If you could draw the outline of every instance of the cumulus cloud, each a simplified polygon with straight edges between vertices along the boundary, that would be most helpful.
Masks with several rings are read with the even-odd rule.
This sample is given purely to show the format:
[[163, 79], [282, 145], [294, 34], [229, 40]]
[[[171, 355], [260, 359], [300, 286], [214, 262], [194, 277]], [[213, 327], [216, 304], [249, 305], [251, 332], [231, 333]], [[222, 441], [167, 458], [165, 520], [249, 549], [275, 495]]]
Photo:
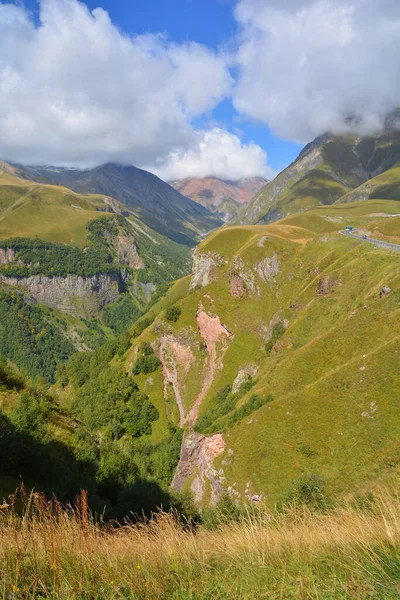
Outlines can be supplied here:
[[198, 144], [198, 135], [190, 123], [193, 118], [213, 109], [230, 91], [231, 78], [223, 57], [196, 43], [177, 45], [161, 36], [147, 35], [129, 37], [121, 33], [111, 22], [108, 14], [100, 8], [90, 12], [86, 5], [75, 0], [40, 0], [40, 25], [36, 27], [21, 5], [0, 3], [0, 156], [9, 160], [25, 162], [81, 165], [96, 164], [109, 160], [148, 165], [169, 154], [172, 148], [179, 148], [183, 152]]
[[234, 101], [237, 111], [268, 124], [274, 133], [283, 138], [304, 142], [328, 130], [339, 132], [354, 131], [361, 133], [375, 133], [381, 128], [386, 115], [400, 104], [400, 2], [395, 0], [240, 0], [236, 6], [235, 15], [242, 28], [237, 58], [240, 75], [234, 92]]
[[273, 171], [267, 166], [267, 154], [255, 143], [243, 144], [238, 136], [217, 128], [204, 132], [197, 132], [197, 143], [187, 149], [179, 149], [171, 151], [166, 158], [157, 166], [148, 167], [165, 181], [172, 181], [176, 179], [192, 177], [203, 177], [212, 176], [228, 180], [258, 176], [273, 177]]

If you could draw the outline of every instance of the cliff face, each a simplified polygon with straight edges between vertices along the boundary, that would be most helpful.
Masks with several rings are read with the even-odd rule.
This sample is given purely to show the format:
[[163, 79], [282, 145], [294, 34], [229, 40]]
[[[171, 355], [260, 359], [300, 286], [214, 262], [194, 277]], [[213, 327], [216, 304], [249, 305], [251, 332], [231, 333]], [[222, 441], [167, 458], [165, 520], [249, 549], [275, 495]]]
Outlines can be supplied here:
[[0, 248], [0, 265], [10, 264], [15, 262], [15, 250], [11, 248]]
[[73, 275], [65, 277], [51, 277], [40, 275], [21, 278], [0, 276], [0, 282], [15, 287], [24, 293], [26, 298], [49, 307], [58, 309], [69, 314], [90, 314], [99, 310], [119, 296], [120, 276], [116, 273], [110, 274], [98, 274], [91, 277], [84, 277]]

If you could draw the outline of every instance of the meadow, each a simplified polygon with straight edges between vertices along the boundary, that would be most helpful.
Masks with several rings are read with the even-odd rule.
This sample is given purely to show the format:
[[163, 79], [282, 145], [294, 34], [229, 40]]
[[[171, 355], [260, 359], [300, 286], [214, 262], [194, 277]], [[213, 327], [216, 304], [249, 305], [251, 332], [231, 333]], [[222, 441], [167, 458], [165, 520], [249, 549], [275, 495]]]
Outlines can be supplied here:
[[94, 519], [87, 508], [87, 497], [83, 491], [74, 506], [62, 506], [55, 499], [48, 501], [38, 493], [26, 494], [22, 487], [22, 497], [12, 497], [0, 507], [0, 595], [1, 599], [118, 600], [172, 599], [176, 600], [201, 599], [250, 599], [397, 600], [400, 596], [400, 498], [392, 491], [383, 488], [373, 496], [346, 503], [324, 512], [315, 512], [306, 507], [289, 506], [281, 513], [250, 509], [242, 511], [240, 518], [211, 520], [199, 525], [182, 521], [177, 514], [159, 512], [148, 521], [106, 525]]

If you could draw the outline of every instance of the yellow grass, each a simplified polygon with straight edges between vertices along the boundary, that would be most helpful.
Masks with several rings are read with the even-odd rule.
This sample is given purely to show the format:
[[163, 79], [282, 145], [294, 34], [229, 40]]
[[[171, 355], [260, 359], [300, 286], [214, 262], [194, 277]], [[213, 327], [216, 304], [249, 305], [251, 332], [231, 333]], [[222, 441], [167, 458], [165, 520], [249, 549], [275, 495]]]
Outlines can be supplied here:
[[324, 515], [296, 509], [277, 517], [262, 511], [256, 516], [250, 514], [240, 522], [223, 525], [214, 531], [182, 525], [174, 515], [160, 513], [150, 522], [137, 525], [127, 523], [121, 527], [96, 525], [87, 510], [84, 492], [76, 507], [63, 507], [55, 501], [49, 503], [40, 495], [35, 493], [25, 498], [24, 516], [18, 517], [9, 502], [0, 506], [0, 599], [16, 598], [107, 599], [187, 599], [191, 598], [258, 599], [298, 598], [303, 599], [398, 599], [400, 595], [400, 499], [387, 491], [382, 491], [369, 508], [363, 510], [346, 506]]

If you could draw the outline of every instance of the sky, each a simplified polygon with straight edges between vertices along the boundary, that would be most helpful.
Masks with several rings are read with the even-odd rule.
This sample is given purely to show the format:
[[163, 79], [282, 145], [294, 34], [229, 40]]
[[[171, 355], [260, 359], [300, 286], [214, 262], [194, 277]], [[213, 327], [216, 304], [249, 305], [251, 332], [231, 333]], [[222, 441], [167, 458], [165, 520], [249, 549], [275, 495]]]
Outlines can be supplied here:
[[228, 179], [257, 176], [272, 177], [296, 158], [303, 145], [324, 132], [374, 134], [381, 132], [386, 115], [400, 106], [400, 0], [86, 0], [24, 0], [0, 2], [0, 158], [16, 162], [87, 167], [110, 161], [132, 164], [152, 171], [167, 181], [181, 178], [214, 176]]

